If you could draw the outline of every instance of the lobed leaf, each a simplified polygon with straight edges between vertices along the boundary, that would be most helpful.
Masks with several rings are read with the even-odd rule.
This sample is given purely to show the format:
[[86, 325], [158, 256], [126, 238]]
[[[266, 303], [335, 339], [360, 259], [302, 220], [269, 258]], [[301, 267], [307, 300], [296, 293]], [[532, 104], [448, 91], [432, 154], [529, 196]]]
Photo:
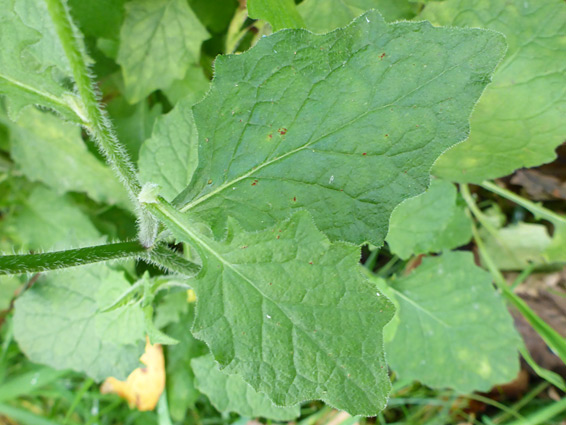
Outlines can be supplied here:
[[161, 203], [159, 207], [153, 209], [165, 222], [178, 240], [189, 242], [198, 249], [203, 263], [202, 271], [193, 284], [198, 299], [193, 334], [206, 342], [224, 373], [239, 375], [257, 391], [265, 393], [278, 405], [287, 406], [311, 399], [321, 399], [331, 405], [354, 414], [373, 415], [384, 408], [390, 387], [383, 351], [382, 327], [390, 320], [394, 310], [393, 305], [377, 291], [375, 285], [365, 280], [359, 271], [360, 248], [340, 242], [332, 243], [315, 227], [309, 212], [297, 212], [292, 218], [264, 231], [246, 233], [234, 220], [230, 220], [227, 240], [218, 241], [195, 231], [195, 224], [169, 205]]
[[193, 108], [199, 139], [199, 164], [190, 184], [176, 199], [182, 210], [209, 223], [216, 235], [223, 235], [228, 214], [235, 218], [248, 230], [262, 229], [288, 217], [293, 211], [305, 209], [311, 212], [318, 227], [333, 240], [344, 240], [358, 244], [367, 241], [379, 246], [383, 242], [392, 210], [403, 200], [421, 193], [428, 186], [431, 165], [443, 151], [466, 137], [470, 112], [504, 50], [504, 42], [499, 34], [482, 30], [438, 29], [425, 22], [386, 24], [377, 12], [368, 12], [347, 27], [325, 35], [315, 35], [303, 30], [287, 30], [262, 39], [245, 54], [217, 57], [215, 77], [208, 96]]
[[433, 171], [438, 176], [460, 182], [476, 182], [504, 176], [519, 168], [536, 166], [551, 161], [555, 158], [554, 149], [563, 142], [566, 131], [564, 116], [566, 112], [566, 62], [564, 52], [566, 25], [566, 3], [561, 0], [540, 0], [534, 1], [512, 0], [450, 0], [442, 2], [428, 4], [421, 17], [441, 25], [488, 28], [502, 32], [508, 40], [509, 50], [494, 75], [493, 82], [487, 89], [472, 116], [472, 131], [468, 140], [448, 152], [440, 158]]
[[518, 348], [521, 341], [513, 325], [513, 321], [502, 300], [493, 288], [490, 274], [476, 266], [472, 254], [464, 252], [448, 252], [439, 257], [426, 257], [418, 268], [406, 277], [390, 282], [390, 287], [399, 305], [397, 326], [393, 339], [385, 343], [391, 368], [398, 373], [401, 379], [418, 380], [429, 386], [437, 388], [449, 387], [463, 393], [475, 391], [487, 391], [494, 385], [511, 381], [516, 377], [519, 369]]

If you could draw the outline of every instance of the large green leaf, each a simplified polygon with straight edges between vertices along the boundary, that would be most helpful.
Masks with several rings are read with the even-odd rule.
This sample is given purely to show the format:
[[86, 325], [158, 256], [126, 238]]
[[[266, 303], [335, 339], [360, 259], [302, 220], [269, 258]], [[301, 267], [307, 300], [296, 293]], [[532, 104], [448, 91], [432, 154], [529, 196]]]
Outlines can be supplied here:
[[191, 64], [198, 61], [201, 43], [210, 36], [206, 30], [191, 10], [186, 0], [134, 0], [126, 3], [126, 17], [121, 29], [120, 44], [117, 61], [122, 67], [125, 84], [125, 95], [131, 103], [137, 102], [155, 90], [168, 88], [175, 80], [182, 79]]
[[139, 171], [142, 182], [152, 182], [160, 185], [162, 195], [168, 200], [172, 199], [187, 186], [197, 165], [198, 160], [197, 131], [195, 127], [192, 112], [193, 102], [191, 98], [180, 101], [174, 109], [168, 114], [159, 118], [156, 123], [151, 138], [144, 143], [140, 152], [139, 165]]
[[345, 240], [356, 243], [367, 241], [380, 246], [386, 233], [391, 211], [403, 200], [420, 193], [428, 186], [430, 166], [443, 151], [466, 137], [470, 112], [503, 52], [504, 42], [500, 34], [482, 30], [436, 29], [426, 22], [386, 24], [377, 12], [368, 12], [344, 29], [324, 35], [315, 35], [303, 30], [287, 30], [261, 39], [256, 46], [243, 54], [217, 57], [215, 77], [208, 96], [193, 108], [199, 139], [199, 165], [188, 188], [176, 198], [184, 210], [209, 222], [216, 234], [224, 233], [227, 214], [234, 217], [248, 230], [264, 228], [290, 215], [293, 210], [308, 209], [313, 215], [317, 226], [333, 240]]
[[472, 236], [472, 221], [466, 214], [464, 205], [459, 205], [457, 201], [457, 191], [454, 185], [448, 182], [440, 180], [433, 180], [428, 190], [420, 196], [405, 201], [396, 208], [391, 216], [389, 232], [386, 239], [393, 253], [397, 254], [401, 259], [406, 259], [413, 255], [440, 251], [455, 248], [469, 242]]
[[499, 66], [488, 89], [473, 113], [470, 139], [441, 156], [433, 171], [436, 175], [462, 182], [480, 182], [485, 179], [504, 176], [518, 168], [535, 166], [555, 159], [554, 149], [563, 142], [566, 134], [566, 84], [566, 57], [564, 53], [566, 38], [566, 3], [562, 0], [540, 0], [534, 1], [512, 0], [449, 0], [427, 5], [421, 17], [442, 25], [491, 28], [506, 35], [509, 45], [507, 55]]
[[112, 375], [123, 380], [138, 364], [140, 355], [143, 351], [144, 337], [143, 315], [139, 306], [127, 306], [105, 313], [100, 312], [130, 287], [122, 273], [112, 270], [102, 263], [77, 269], [71, 269], [42, 277], [15, 302], [14, 335], [21, 349], [32, 361], [45, 364], [58, 369], [71, 369], [86, 373], [98, 381]]
[[31, 104], [38, 104], [52, 108], [68, 119], [80, 122], [80, 116], [83, 108], [80, 100], [73, 92], [68, 80], [72, 74], [70, 67], [53, 25], [50, 20], [45, 2], [32, 0], [0, 0], [0, 94], [8, 95], [10, 102], [10, 109], [15, 117], [22, 107]]
[[78, 126], [63, 121], [52, 114], [43, 112], [36, 109], [29, 108], [22, 112], [15, 125], [10, 125], [11, 135], [11, 152], [14, 159], [25, 175], [32, 181], [41, 181], [61, 194], [70, 191], [85, 192], [95, 201], [113, 204], [117, 203], [126, 207], [130, 206], [127, 193], [120, 183], [115, 179], [110, 169], [89, 152], [81, 136], [81, 130]]
[[13, 235], [12, 239], [24, 250], [33, 250], [38, 251], [68, 248], [70, 243], [74, 247], [93, 243], [100, 239], [100, 234], [86, 215], [67, 197], [41, 186], [34, 189], [16, 210], [14, 214], [9, 216], [3, 224], [6, 232]]
[[371, 9], [377, 9], [383, 16], [385, 20], [390, 21], [402, 19], [409, 19], [415, 16], [418, 9], [417, 4], [412, 4], [407, 0], [305, 0], [298, 6], [298, 10], [304, 20], [307, 29], [317, 33], [324, 33], [349, 24], [354, 18]]
[[476, 266], [472, 254], [463, 252], [448, 252], [439, 257], [428, 257], [411, 275], [389, 283], [399, 306], [399, 319], [393, 340], [386, 342], [386, 349], [391, 366], [402, 379], [418, 380], [427, 385], [438, 388], [450, 387], [465, 394], [476, 390], [487, 391], [494, 385], [507, 382], [515, 378], [519, 370], [518, 349], [520, 340], [514, 328], [512, 319], [503, 302], [493, 288], [490, 274]]
[[215, 408], [221, 412], [234, 412], [246, 417], [262, 417], [278, 421], [289, 421], [297, 418], [300, 414], [300, 406], [284, 407], [275, 406], [271, 400], [264, 394], [256, 391], [251, 387], [240, 377], [236, 375], [228, 375], [219, 371], [212, 355], [209, 354], [192, 360], [191, 364], [195, 374], [197, 389], [206, 394]]
[[289, 220], [260, 232], [246, 232], [233, 220], [229, 219], [227, 239], [220, 242], [196, 232], [194, 224], [173, 208], [162, 203], [155, 211], [179, 240], [189, 242], [197, 248], [203, 263], [202, 271], [193, 282], [198, 299], [193, 334], [206, 342], [225, 373], [238, 374], [257, 391], [263, 392], [278, 405], [290, 406], [305, 400], [319, 399], [353, 414], [374, 415], [385, 406], [390, 385], [383, 350], [382, 328], [391, 318], [395, 307], [359, 272], [360, 248], [341, 242], [331, 243], [315, 226], [307, 211], [298, 212]]

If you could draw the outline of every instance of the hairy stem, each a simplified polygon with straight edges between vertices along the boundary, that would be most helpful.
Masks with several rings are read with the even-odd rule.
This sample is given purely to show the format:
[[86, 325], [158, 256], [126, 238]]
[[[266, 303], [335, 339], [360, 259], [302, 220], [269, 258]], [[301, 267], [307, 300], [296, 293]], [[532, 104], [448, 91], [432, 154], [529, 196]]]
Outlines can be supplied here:
[[82, 99], [84, 110], [83, 125], [95, 141], [116, 175], [126, 188], [135, 207], [137, 218], [138, 216], [140, 240], [144, 246], [149, 247], [154, 243], [157, 232], [157, 221], [141, 207], [138, 198], [141, 188], [133, 165], [126, 151], [120, 143], [114, 133], [111, 125], [105, 113], [101, 108], [85, 59], [85, 54], [82, 49], [79, 39], [73, 28], [72, 20], [64, 0], [45, 0], [51, 18], [56, 28], [57, 34], [70, 64], [78, 93]]
[[543, 207], [520, 196], [489, 181], [484, 181], [480, 186], [509, 200], [523, 207], [531, 212], [536, 217], [547, 220], [555, 224], [561, 224], [566, 225], [566, 217], [557, 214], [550, 210]]
[[133, 257], [138, 258], [144, 256], [148, 250], [137, 241], [131, 241], [67, 250], [36, 254], [0, 256], [0, 275], [11, 274], [33, 273], [52, 270], [72, 267], [117, 259]]

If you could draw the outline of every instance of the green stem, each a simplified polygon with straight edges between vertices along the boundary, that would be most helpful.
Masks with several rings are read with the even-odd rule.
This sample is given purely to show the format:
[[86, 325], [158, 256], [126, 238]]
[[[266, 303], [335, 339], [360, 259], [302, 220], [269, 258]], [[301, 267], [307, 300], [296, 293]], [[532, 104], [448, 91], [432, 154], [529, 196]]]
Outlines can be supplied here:
[[136, 240], [131, 242], [124, 242], [60, 251], [36, 254], [0, 256], [0, 275], [11, 274], [33, 273], [71, 267], [123, 258], [143, 256], [148, 250]]
[[535, 217], [545, 219], [555, 224], [559, 224], [566, 225], [566, 217], [557, 214], [516, 194], [493, 183], [485, 180], [480, 186], [509, 200], [529, 210]]
[[84, 109], [83, 124], [94, 140], [119, 179], [127, 189], [135, 208], [139, 223], [140, 231], [140, 240], [144, 246], [148, 247], [152, 245], [155, 240], [157, 225], [155, 219], [142, 208], [138, 198], [141, 188], [136, 176], [135, 169], [126, 151], [113, 132], [111, 124], [105, 113], [100, 107], [97, 95], [85, 60], [85, 56], [78, 38], [74, 31], [72, 21], [64, 0], [45, 0], [51, 19], [55, 26], [60, 41], [70, 64], [78, 93], [83, 103]]

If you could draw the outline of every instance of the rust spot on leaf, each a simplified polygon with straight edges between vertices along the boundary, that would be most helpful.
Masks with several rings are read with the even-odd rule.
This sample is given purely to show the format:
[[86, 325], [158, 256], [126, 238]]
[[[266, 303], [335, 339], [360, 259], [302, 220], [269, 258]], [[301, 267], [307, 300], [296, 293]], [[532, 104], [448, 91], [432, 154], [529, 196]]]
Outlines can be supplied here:
[[281, 128], [279, 129], [278, 130], [279, 134], [281, 135], [285, 135], [287, 132], [287, 128]]
[[383, 53], [379, 56], [380, 60], [382, 60], [386, 55], [386, 53]]

